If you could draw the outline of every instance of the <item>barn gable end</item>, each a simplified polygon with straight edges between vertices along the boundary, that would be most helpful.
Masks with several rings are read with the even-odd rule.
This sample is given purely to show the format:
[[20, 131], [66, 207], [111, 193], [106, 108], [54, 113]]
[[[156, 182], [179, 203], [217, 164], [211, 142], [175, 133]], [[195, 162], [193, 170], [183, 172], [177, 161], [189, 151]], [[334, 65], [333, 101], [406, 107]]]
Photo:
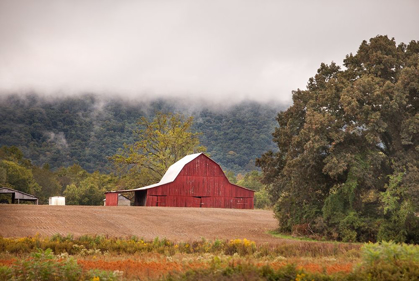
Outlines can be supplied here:
[[135, 192], [135, 205], [156, 206], [189, 207], [204, 207], [227, 208], [253, 209], [253, 203], [254, 191], [235, 185], [230, 183], [219, 165], [204, 154], [200, 153], [186, 156], [182, 159], [171, 166], [163, 177], [159, 183], [141, 188], [131, 190], [119, 191], [120, 192]]

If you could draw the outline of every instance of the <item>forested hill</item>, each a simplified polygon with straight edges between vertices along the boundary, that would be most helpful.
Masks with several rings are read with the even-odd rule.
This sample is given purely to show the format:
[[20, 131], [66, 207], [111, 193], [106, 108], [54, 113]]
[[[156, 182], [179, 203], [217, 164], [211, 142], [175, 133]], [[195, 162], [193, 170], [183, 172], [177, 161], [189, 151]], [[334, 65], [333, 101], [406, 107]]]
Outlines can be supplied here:
[[141, 116], [153, 117], [154, 113], [158, 111], [169, 112], [177, 112], [194, 116], [194, 131], [202, 132], [201, 144], [207, 147], [208, 154], [226, 170], [231, 170], [236, 173], [249, 171], [255, 169], [254, 163], [255, 159], [268, 150], [275, 149], [271, 135], [276, 124], [275, 117], [279, 110], [284, 109], [277, 106], [252, 102], [245, 102], [222, 109], [216, 109], [200, 105], [188, 106], [168, 100], [158, 100], [150, 102], [128, 102], [118, 99], [107, 99], [91, 95], [50, 99], [32, 94], [23, 96], [12, 95], [0, 98], [0, 145], [15, 146], [19, 147], [27, 158], [37, 165], [49, 164], [51, 168], [66, 167], [74, 164], [78, 164], [89, 172], [97, 170], [104, 172], [110, 171], [111, 164], [106, 158], [115, 154], [125, 143], [129, 144], [135, 141], [134, 130], [138, 129], [137, 122]]

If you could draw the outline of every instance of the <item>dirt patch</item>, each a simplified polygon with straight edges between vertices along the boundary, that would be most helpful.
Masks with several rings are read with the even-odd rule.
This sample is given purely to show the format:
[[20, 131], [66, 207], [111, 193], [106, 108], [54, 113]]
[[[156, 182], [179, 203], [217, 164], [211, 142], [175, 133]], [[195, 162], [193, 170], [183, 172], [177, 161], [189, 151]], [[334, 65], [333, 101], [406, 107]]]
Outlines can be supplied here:
[[0, 235], [4, 237], [17, 237], [34, 236], [38, 234], [42, 236], [50, 236], [58, 233], [63, 235], [72, 234], [76, 237], [87, 234], [92, 235], [98, 234], [119, 237], [125, 237], [134, 235], [150, 241], [156, 237], [177, 241], [183, 241], [198, 240], [204, 238], [212, 240], [217, 238], [222, 239], [246, 238], [261, 243], [266, 242], [273, 243], [283, 241], [283, 239], [273, 238], [265, 232], [277, 228], [277, 221], [274, 217], [272, 211], [204, 208], [145, 207], [70, 206], [24, 205], [0, 205]]

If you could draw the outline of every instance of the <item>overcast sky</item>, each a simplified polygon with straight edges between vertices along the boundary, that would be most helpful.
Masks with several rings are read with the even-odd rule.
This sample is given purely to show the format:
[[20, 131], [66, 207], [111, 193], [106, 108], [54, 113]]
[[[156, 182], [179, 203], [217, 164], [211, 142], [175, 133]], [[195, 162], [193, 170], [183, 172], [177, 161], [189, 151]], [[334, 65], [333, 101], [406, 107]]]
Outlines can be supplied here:
[[258, 0], [252, 1], [206, 0], [177, 1], [71, 0], [66, 1], [54, 0], [0, 0], [0, 90], [3, 94], [33, 91], [55, 95], [71, 94], [85, 92], [143, 98], [167, 96], [188, 98], [199, 97], [229, 102], [247, 99], [262, 101], [272, 100], [286, 104], [291, 104], [291, 91], [298, 88], [305, 89], [309, 77], [313, 76], [322, 62], [329, 63], [333, 60], [340, 65], [347, 54], [356, 52], [361, 42], [379, 34], [394, 37], [397, 43], [419, 40], [419, 0], [359, 0], [343, 1], [335, 0], [279, 1]]

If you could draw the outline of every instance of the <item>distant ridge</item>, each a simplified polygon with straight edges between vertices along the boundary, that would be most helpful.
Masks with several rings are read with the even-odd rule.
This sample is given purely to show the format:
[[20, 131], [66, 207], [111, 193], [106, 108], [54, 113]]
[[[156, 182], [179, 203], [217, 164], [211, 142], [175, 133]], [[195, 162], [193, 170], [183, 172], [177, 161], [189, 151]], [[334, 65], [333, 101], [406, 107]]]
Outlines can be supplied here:
[[219, 108], [213, 105], [191, 104], [184, 104], [180, 101], [162, 99], [144, 102], [127, 102], [122, 99], [103, 98], [95, 95], [85, 95], [50, 99], [45, 96], [31, 94], [27, 95], [18, 95], [0, 96], [0, 146], [18, 146], [27, 158], [37, 165], [48, 163], [52, 169], [78, 164], [89, 172], [97, 170], [104, 172], [110, 171], [111, 164], [106, 158], [115, 154], [125, 143], [129, 144], [135, 142], [133, 132], [137, 127], [136, 123], [142, 115], [152, 117], [156, 111], [181, 113], [194, 116], [193, 130], [202, 132], [201, 144], [207, 147], [207, 153], [225, 169], [238, 173], [244, 173], [255, 169], [254, 160], [268, 150], [275, 149], [271, 135], [277, 124], [275, 120], [276, 114], [282, 109], [279, 105], [265, 104], [249, 101]]

